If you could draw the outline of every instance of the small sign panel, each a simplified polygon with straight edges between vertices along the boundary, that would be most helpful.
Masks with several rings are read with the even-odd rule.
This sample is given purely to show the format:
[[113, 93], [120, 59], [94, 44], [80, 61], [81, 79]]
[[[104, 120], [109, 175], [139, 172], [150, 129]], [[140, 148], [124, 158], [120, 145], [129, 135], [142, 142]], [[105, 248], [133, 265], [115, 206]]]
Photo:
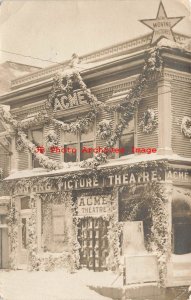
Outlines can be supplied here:
[[89, 195], [91, 196], [82, 196], [77, 199], [77, 206], [78, 216], [90, 216], [103, 215], [107, 215], [111, 213], [111, 197], [108, 195], [97, 195], [93, 196]]
[[172, 29], [175, 25], [181, 21], [184, 17], [167, 17], [167, 15], [162, 2], [161, 2], [159, 6], [157, 15], [156, 19], [150, 19], [140, 20], [143, 24], [150, 28], [153, 32], [151, 44], [155, 43], [156, 42], [160, 39], [162, 38], [166, 38], [172, 41], [175, 41], [174, 35]]
[[157, 261], [157, 257], [154, 255], [145, 255], [141, 256], [125, 256], [125, 263], [126, 275], [125, 280], [124, 280], [126, 285], [131, 284], [147, 283], [152, 282], [158, 282], [159, 278], [159, 275]]

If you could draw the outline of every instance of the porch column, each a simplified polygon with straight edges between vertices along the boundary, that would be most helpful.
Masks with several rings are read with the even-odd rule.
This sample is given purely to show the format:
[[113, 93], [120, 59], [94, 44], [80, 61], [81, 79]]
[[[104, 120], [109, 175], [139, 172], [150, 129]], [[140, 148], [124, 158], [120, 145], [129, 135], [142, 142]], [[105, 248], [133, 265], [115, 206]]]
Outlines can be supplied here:
[[41, 252], [41, 244], [42, 236], [40, 235], [42, 235], [41, 231], [42, 227], [41, 221], [42, 223], [41, 212], [42, 214], [41, 209], [41, 198], [39, 194], [36, 194], [36, 212], [37, 210], [36, 222], [37, 238], [37, 246], [38, 252]]
[[158, 149], [157, 153], [160, 154], [172, 154], [172, 149], [171, 140], [172, 132], [171, 128], [172, 124], [172, 119], [171, 112], [172, 114], [171, 101], [171, 83], [162, 78], [158, 83]]
[[16, 140], [15, 135], [12, 135], [11, 144], [11, 149], [12, 155], [9, 157], [11, 157], [10, 161], [11, 159], [10, 168], [10, 173], [15, 173], [13, 172], [18, 171], [18, 154], [16, 148]]

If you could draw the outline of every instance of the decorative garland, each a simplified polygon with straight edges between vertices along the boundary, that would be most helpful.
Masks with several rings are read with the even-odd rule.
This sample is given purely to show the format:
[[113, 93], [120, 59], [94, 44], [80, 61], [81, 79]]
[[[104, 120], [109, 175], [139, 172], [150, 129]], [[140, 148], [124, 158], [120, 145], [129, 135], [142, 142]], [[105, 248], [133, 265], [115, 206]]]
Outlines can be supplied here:
[[9, 202], [9, 207], [8, 212], [9, 210], [8, 219], [8, 234], [10, 241], [10, 265], [11, 269], [17, 269], [17, 256], [19, 243], [18, 245], [19, 232], [18, 234], [19, 226], [19, 211], [16, 206], [16, 201], [15, 197], [12, 197], [12, 199], [10, 203]]
[[[98, 100], [96, 96], [92, 94], [83, 81], [79, 72], [72, 70], [71, 74], [67, 74], [63, 76], [57, 75], [54, 80], [52, 89], [47, 101], [45, 103], [45, 110], [33, 117], [27, 120], [19, 121], [15, 120], [8, 111], [3, 110], [3, 118], [6, 123], [11, 124], [16, 131], [18, 131], [18, 135], [20, 139], [19, 144], [22, 140], [24, 146], [29, 149], [32, 154], [38, 159], [40, 164], [45, 168], [52, 169], [59, 169], [64, 167], [68, 167], [68, 164], [60, 164], [40, 153], [36, 153], [34, 147], [36, 146], [28, 140], [23, 130], [26, 130], [39, 123], [44, 124], [48, 122], [52, 122], [56, 126], [65, 131], [70, 132], [84, 131], [95, 119], [98, 113], [102, 110], [109, 112], [117, 111], [121, 113], [120, 123], [115, 128], [112, 135], [107, 126], [107, 133], [104, 126], [100, 126], [98, 132], [99, 136], [106, 137], [106, 143], [108, 147], [114, 147], [116, 143], [120, 138], [124, 129], [133, 118], [134, 114], [141, 99], [141, 96], [149, 81], [156, 75], [161, 73], [163, 63], [158, 48], [154, 48], [149, 53], [147, 58], [146, 58], [142, 73], [138, 77], [133, 88], [129, 90], [128, 95], [124, 98], [120, 104], [114, 105], [108, 105]], [[91, 107], [91, 111], [83, 118], [69, 124], [67, 124], [54, 118], [53, 103], [58, 92], [68, 94], [72, 91], [74, 82], [79, 85], [79, 87], [83, 92], [88, 102]], [[86, 163], [80, 164], [81, 167], [92, 165], [96, 166], [101, 163], [105, 162], [105, 156], [101, 152], [98, 157], [93, 158]]]
[[50, 121], [50, 117], [47, 112], [48, 111], [43, 110], [34, 116], [27, 119], [20, 121], [16, 121], [18, 120], [14, 119], [10, 112], [5, 109], [3, 109], [2, 112], [3, 113], [2, 116], [5, 122], [11, 125], [17, 132], [18, 129], [18, 131], [30, 129], [31, 127], [36, 126], [40, 124], [44, 124]]
[[88, 113], [86, 117], [76, 120], [78, 121], [72, 122], [70, 124], [62, 122], [62, 121], [57, 120], [53, 118], [51, 121], [51, 123], [62, 130], [66, 132], [76, 133], [78, 132], [82, 132], [86, 131], [89, 127], [89, 125], [93, 123], [95, 120], [97, 113], [92, 111]]
[[[128, 192], [129, 197], [128, 197], [125, 215], [127, 216], [129, 221], [134, 221], [143, 206], [147, 207], [152, 218], [152, 225], [150, 229], [151, 234], [150, 235], [148, 249], [157, 255], [159, 267], [159, 271], [160, 281], [161, 285], [165, 285], [165, 282], [167, 274], [167, 262], [169, 258], [171, 251], [170, 243], [171, 239], [170, 233], [168, 227], [169, 228], [167, 207], [168, 199], [166, 195], [166, 191], [163, 185], [153, 182], [142, 186], [136, 187], [133, 185], [132, 187], [128, 187]], [[136, 197], [132, 197], [136, 193], [141, 194], [141, 200]], [[122, 187], [121, 190], [127, 189], [127, 187]]]
[[107, 267], [111, 270], [118, 272], [120, 268], [120, 248], [119, 237], [121, 233], [121, 226], [118, 221], [118, 188], [113, 189], [112, 198], [112, 213], [110, 219], [110, 223], [108, 229], [108, 236], [109, 250], [109, 254], [107, 260]]
[[52, 170], [61, 169], [64, 167], [68, 167], [68, 164], [63, 162], [61, 163], [49, 158], [43, 154], [41, 153], [36, 152], [36, 146], [32, 142], [27, 139], [26, 134], [21, 131], [19, 131], [18, 134], [22, 142], [25, 147], [25, 148], [29, 149], [29, 150], [33, 155], [34, 153], [35, 158], [37, 158], [40, 164], [45, 168]]
[[184, 116], [182, 120], [181, 127], [181, 131], [184, 135], [186, 137], [190, 139], [191, 139], [191, 118], [186, 116]]
[[[161, 284], [164, 284], [167, 270], [166, 268], [168, 259], [170, 254], [170, 233], [168, 229], [168, 214], [167, 210], [168, 196], [163, 183], [152, 182], [147, 184], [139, 185], [131, 184], [131, 185], [120, 187], [119, 190], [128, 189], [129, 199], [127, 200], [128, 208], [125, 214], [127, 218], [131, 221], [135, 220], [137, 215], [140, 211], [142, 206], [146, 205], [151, 213], [152, 219], [152, 225], [150, 229], [150, 238], [148, 247], [152, 252], [156, 252], [158, 258]], [[79, 245], [77, 241], [77, 232], [76, 209], [71, 197], [71, 192], [59, 192], [55, 193], [51, 193], [48, 195], [52, 201], [58, 201], [54, 199], [62, 199], [63, 203], [66, 203], [71, 215], [68, 234], [69, 240], [69, 247], [72, 254], [68, 256], [67, 260], [71, 268], [69, 269], [72, 271], [79, 266]], [[120, 257], [119, 236], [121, 231], [121, 227], [117, 218], [117, 209], [118, 189], [117, 187], [113, 190], [112, 199], [112, 213], [109, 218], [110, 224], [108, 233], [109, 249], [109, 254], [107, 262], [108, 268], [114, 270], [118, 270], [120, 263]], [[47, 269], [51, 269], [57, 264], [64, 264], [64, 260], [66, 260], [66, 253], [62, 253], [59, 258], [55, 258], [51, 254], [50, 259], [36, 256], [36, 238], [35, 234], [36, 210], [36, 203], [35, 196], [31, 198], [31, 206], [32, 212], [29, 224], [29, 242], [31, 238], [30, 251], [30, 263], [33, 269], [40, 270], [43, 266]], [[13, 182], [14, 186], [13, 193], [17, 193], [17, 190], [20, 186], [45, 185], [45, 183], [49, 185], [52, 180], [61, 191], [62, 187], [62, 179], [69, 178], [76, 178], [83, 175], [80, 171], [80, 175], [75, 174], [68, 176], [68, 174], [64, 175], [64, 178], [60, 176], [56, 176], [55, 178], [44, 178], [22, 179], [16, 182], [18, 183]], [[18, 248], [18, 213], [15, 207], [15, 200], [13, 197], [12, 202], [12, 209], [10, 209], [9, 224], [9, 230], [12, 243], [12, 252], [13, 262], [16, 257], [16, 252]], [[149, 167], [149, 163], [145, 163], [143, 164], [136, 164], [128, 167], [124, 165], [124, 169], [133, 170], [139, 172], [144, 169], [145, 170]], [[123, 170], [115, 168], [112, 168], [107, 170], [102, 169], [99, 175], [102, 176], [113, 174], [117, 169], [120, 175]], [[163, 162], [152, 162], [151, 167], [157, 167], [164, 170], [166, 163], [162, 161]], [[133, 195], [141, 193], [142, 197], [139, 200]], [[48, 206], [49, 202], [46, 197], [45, 202]], [[84, 175], [88, 177], [91, 175], [86, 172]], [[73, 222], [71, 221], [73, 216], [74, 218]], [[47, 196], [45, 194], [40, 197]], [[50, 216], [50, 210], [48, 214]]]
[[[158, 161], [153, 161], [141, 162], [132, 164], [106, 168], [97, 169], [96, 174], [94, 169], [84, 170], [83, 169], [76, 172], [68, 172], [60, 176], [56, 175], [53, 177], [44, 177], [34, 176], [36, 177], [18, 179], [10, 181], [4, 181], [3, 184], [4, 185], [3, 189], [9, 194], [20, 194], [20, 190], [26, 189], [30, 194], [32, 186], [38, 186], [36, 187], [49, 185], [54, 186], [57, 188], [62, 189], [63, 181], [66, 180], [78, 180], [82, 178], [87, 178], [91, 177], [96, 179], [115, 174], [122, 174], [126, 172], [134, 171], [134, 174], [140, 175], [144, 171], [155, 169], [157, 168], [158, 172], [163, 172], [168, 169], [168, 160], [160, 160]], [[174, 168], [176, 171], [181, 169]], [[184, 171], [189, 171], [188, 169]]]
[[155, 112], [153, 109], [149, 108], [148, 108], [146, 112], [144, 112], [144, 113], [139, 124], [139, 125], [142, 130], [142, 132], [148, 134], [154, 131], [154, 130], [157, 126], [158, 124]]
[[107, 155], [104, 153], [96, 153], [93, 158], [90, 158], [80, 162], [79, 165], [80, 167], [85, 168], [89, 168], [94, 170], [97, 169], [98, 166], [102, 164], [107, 162]]
[[37, 223], [37, 214], [36, 199], [37, 195], [33, 194], [31, 194], [30, 197], [30, 203], [31, 213], [28, 224], [28, 267], [30, 271], [35, 270], [39, 270], [39, 266], [40, 262], [38, 261], [37, 252], [38, 251], [37, 246], [37, 226], [36, 221]]
[[[71, 192], [57, 192], [59, 193], [41, 195], [42, 200], [43, 202], [44, 197], [46, 201], [44, 202], [43, 209], [45, 208], [44, 205], [46, 204], [48, 216], [51, 216], [51, 205], [54, 203], [64, 204], [65, 208], [67, 211], [67, 242], [68, 251], [65, 250], [58, 255], [53, 253], [48, 253], [48, 255], [44, 256], [40, 253], [38, 253], [37, 244], [37, 210], [36, 201], [39, 196], [38, 194], [31, 194], [30, 201], [31, 214], [29, 219], [28, 228], [28, 268], [30, 271], [34, 271], [44, 270], [49, 271], [58, 268], [66, 267], [70, 272], [74, 272], [75, 269], [79, 267], [79, 244], [77, 240], [77, 225], [75, 217], [74, 219], [75, 214], [75, 210], [71, 195]], [[18, 246], [18, 235], [19, 217], [18, 212], [15, 208], [15, 201], [12, 197], [12, 206], [9, 211], [9, 233], [11, 244], [11, 267], [16, 270], [17, 266], [17, 261], [16, 261]]]

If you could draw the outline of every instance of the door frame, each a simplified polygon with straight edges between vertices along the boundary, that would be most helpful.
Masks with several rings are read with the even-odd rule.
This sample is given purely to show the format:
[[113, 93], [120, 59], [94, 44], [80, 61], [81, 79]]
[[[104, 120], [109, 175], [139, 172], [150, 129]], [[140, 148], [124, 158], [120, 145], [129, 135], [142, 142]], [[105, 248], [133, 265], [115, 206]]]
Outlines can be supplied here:
[[[26, 248], [23, 248], [22, 231], [22, 219], [26, 218], [26, 242], [27, 244], [28, 236], [28, 222], [31, 215], [31, 209], [27, 209], [25, 210], [21, 210], [20, 215], [20, 220], [19, 237], [19, 268], [23, 269], [27, 269], [26, 268], [28, 264], [28, 245], [26, 245]], [[23, 258], [26, 257], [26, 260], [23, 261]]]

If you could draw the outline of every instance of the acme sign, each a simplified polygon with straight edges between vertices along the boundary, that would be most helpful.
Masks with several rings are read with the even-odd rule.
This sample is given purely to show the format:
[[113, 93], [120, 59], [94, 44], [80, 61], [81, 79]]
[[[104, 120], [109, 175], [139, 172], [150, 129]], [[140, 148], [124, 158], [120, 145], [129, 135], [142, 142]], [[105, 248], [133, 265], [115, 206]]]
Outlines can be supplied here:
[[77, 198], [77, 210], [78, 216], [84, 216], [101, 215], [106, 215], [110, 213], [111, 213], [111, 199], [109, 195], [92, 195], [88, 196], [82, 196]]
[[84, 104], [88, 102], [85, 99], [83, 91], [79, 90], [78, 90], [76, 91], [75, 91], [71, 94], [64, 95], [62, 94], [58, 94], [56, 98], [54, 100], [54, 112], [67, 109], [79, 106]]

